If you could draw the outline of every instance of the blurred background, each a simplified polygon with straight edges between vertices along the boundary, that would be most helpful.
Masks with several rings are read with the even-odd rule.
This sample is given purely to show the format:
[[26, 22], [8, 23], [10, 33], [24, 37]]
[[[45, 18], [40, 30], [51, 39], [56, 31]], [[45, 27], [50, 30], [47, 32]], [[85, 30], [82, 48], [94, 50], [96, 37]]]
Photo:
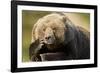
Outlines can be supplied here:
[[[31, 34], [33, 26], [37, 21], [38, 19], [48, 14], [52, 13], [54, 12], [41, 11], [37, 11], [23, 10], [22, 13], [22, 62], [29, 62], [29, 47], [31, 43], [31, 39], [32, 35]], [[70, 13], [72, 12], [68, 13], [67, 12], [65, 13], [68, 18], [76, 25], [79, 25], [87, 29], [88, 31], [90, 28], [90, 14], [88, 13]]]

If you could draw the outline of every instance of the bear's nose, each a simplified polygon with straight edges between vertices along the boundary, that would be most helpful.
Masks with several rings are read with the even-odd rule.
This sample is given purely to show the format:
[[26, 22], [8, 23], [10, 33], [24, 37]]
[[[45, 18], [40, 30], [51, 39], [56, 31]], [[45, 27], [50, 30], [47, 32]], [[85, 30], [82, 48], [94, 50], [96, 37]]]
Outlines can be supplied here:
[[48, 40], [52, 37], [50, 36], [46, 36], [45, 39]]

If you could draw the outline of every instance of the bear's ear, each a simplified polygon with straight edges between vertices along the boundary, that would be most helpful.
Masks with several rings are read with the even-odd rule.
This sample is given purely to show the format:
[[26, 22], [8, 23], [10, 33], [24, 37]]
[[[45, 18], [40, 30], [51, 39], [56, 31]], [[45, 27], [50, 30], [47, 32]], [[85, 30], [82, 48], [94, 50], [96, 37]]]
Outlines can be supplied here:
[[67, 18], [67, 16], [63, 13], [59, 13], [60, 16], [62, 21], [65, 23]]
[[66, 16], [62, 16], [62, 20], [65, 24], [66, 20]]
[[65, 14], [60, 12], [57, 12], [55, 13], [60, 15], [60, 18], [65, 24], [66, 20], [66, 15]]

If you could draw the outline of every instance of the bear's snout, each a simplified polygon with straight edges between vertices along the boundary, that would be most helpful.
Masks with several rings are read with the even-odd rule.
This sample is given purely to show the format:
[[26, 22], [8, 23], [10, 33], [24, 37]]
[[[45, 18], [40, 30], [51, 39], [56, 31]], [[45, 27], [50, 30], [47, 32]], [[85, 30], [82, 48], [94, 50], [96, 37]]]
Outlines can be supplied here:
[[46, 36], [45, 39], [48, 40], [52, 38], [51, 36]]
[[54, 44], [55, 39], [53, 38], [55, 37], [47, 36], [49, 37], [45, 37], [44, 42], [46, 44]]
[[45, 44], [54, 44], [55, 40], [55, 38], [54, 33], [52, 29], [48, 27], [45, 31], [44, 40]]

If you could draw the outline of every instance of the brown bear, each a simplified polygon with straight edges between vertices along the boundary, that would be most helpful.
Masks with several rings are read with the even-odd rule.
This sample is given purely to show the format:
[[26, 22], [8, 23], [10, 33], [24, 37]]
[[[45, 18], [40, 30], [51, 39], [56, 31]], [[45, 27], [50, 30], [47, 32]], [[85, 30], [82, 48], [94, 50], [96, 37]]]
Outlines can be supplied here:
[[[90, 38], [89, 33], [90, 35], [89, 31], [88, 31], [83, 28], [79, 26], [74, 25], [68, 17], [63, 13], [52, 13], [50, 14], [49, 14], [39, 19], [34, 25], [32, 31], [32, 42], [30, 46], [29, 51], [30, 60], [33, 61], [42, 61], [42, 59], [41, 59], [41, 55], [47, 54], [49, 53], [50, 55], [50, 56], [47, 55], [45, 55], [45, 57], [42, 57], [43, 58], [45, 58], [47, 56], [49, 59], [50, 60], [50, 59], [51, 58], [48, 57], [53, 56], [53, 59], [51, 59], [51, 60], [57, 60], [56, 59], [57, 58], [58, 61], [59, 60], [66, 60], [83, 59], [89, 59], [90, 57]], [[54, 54], [54, 56], [52, 55], [50, 53]], [[64, 55], [62, 55], [63, 52]], [[56, 53], [58, 54], [55, 54]], [[60, 54], [61, 53], [61, 56]], [[58, 58], [57, 57], [60, 57]], [[64, 58], [61, 58], [62, 57]]]

